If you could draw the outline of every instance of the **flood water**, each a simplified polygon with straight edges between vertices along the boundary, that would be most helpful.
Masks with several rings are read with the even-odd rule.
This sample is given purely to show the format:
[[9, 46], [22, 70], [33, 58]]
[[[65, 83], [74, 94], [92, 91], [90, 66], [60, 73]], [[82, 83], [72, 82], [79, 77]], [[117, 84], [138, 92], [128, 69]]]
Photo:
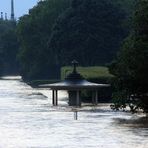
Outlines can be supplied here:
[[59, 95], [60, 98], [59, 107], [52, 107], [51, 100], [51, 92], [47, 90], [34, 89], [29, 86], [21, 81], [20, 77], [6, 77], [0, 81], [0, 148], [5, 148], [9, 147], [13, 148], [148, 148], [148, 123], [147, 119], [144, 114], [132, 114], [128, 112], [114, 112], [110, 110], [109, 105], [100, 104], [98, 107], [83, 107], [78, 113], [78, 120], [74, 120], [74, 114], [71, 110], [71, 108], [67, 107], [66, 96], [66, 92], [60, 92]]

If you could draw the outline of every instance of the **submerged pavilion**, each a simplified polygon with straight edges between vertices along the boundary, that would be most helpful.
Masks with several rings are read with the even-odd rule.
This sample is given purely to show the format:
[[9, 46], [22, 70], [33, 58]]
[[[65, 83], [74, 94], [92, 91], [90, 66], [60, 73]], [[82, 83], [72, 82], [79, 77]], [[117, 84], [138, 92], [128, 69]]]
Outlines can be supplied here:
[[90, 90], [94, 92], [95, 92], [95, 97], [93, 102], [94, 104], [98, 104], [98, 90], [103, 87], [108, 87], [111, 85], [107, 84], [101, 84], [93, 83], [88, 81], [82, 76], [78, 73], [76, 67], [77, 69], [78, 62], [74, 60], [75, 61], [72, 61], [73, 66], [73, 70], [63, 81], [56, 83], [51, 84], [47, 84], [41, 85], [41, 87], [48, 88], [50, 88], [52, 91], [52, 104], [55, 106], [59, 105], [58, 104], [58, 91], [61, 90], [66, 90], [68, 91], [69, 99], [68, 104], [71, 106], [81, 106], [81, 91], [84, 90]]

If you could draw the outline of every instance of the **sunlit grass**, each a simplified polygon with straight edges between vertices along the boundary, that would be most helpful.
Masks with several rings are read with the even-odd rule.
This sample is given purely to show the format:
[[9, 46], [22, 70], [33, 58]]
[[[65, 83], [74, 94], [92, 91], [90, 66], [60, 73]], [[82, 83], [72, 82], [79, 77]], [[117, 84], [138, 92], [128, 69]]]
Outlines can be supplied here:
[[[110, 74], [108, 69], [107, 67], [99, 66], [95, 66], [91, 67], [78, 67], [77, 70], [82, 76], [83, 74], [83, 77], [87, 79], [88, 78], [92, 78], [107, 77], [112, 77], [114, 76]], [[71, 71], [72, 73], [72, 69], [74, 68], [70, 67], [62, 67], [61, 72], [61, 79], [64, 79]]]
[[[92, 67], [78, 67], [77, 70], [83, 77], [90, 80], [91, 79], [95, 79], [100, 80], [96, 82], [103, 82], [101, 81], [105, 82], [109, 79], [113, 77], [114, 76], [110, 74], [108, 69], [107, 67], [99, 66], [96, 66]], [[34, 80], [28, 83], [30, 84], [30, 85], [34, 87], [35, 87], [42, 84], [48, 84], [53, 83], [61, 81], [59, 80]], [[66, 67], [62, 67], [61, 70], [61, 80], [62, 80], [64, 80], [64, 79], [68, 74], [72, 72], [73, 68], [74, 67], [67, 66]]]

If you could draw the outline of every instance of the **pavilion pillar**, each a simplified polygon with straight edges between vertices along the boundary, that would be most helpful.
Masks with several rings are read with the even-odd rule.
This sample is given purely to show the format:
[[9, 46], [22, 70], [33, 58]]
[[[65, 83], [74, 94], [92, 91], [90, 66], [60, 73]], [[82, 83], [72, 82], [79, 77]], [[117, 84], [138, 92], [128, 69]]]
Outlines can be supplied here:
[[56, 90], [52, 90], [52, 102], [53, 106], [57, 106], [58, 104], [58, 91]]
[[95, 105], [99, 104], [98, 103], [98, 90], [96, 90], [95, 93]]
[[78, 89], [76, 92], [76, 106], [80, 106], [81, 105], [80, 98], [80, 91]]
[[52, 101], [53, 107], [55, 104], [55, 94], [53, 89], [52, 91]]
[[58, 106], [58, 90], [55, 90], [55, 105]]
[[92, 95], [92, 104], [95, 104], [95, 94], [93, 90]]

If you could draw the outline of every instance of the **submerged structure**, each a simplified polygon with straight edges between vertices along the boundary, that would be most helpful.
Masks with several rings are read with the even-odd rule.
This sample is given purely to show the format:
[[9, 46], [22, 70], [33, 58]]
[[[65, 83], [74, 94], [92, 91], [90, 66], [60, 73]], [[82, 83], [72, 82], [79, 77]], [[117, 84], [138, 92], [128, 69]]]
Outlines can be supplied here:
[[84, 77], [80, 75], [81, 74], [77, 72], [77, 68], [78, 62], [74, 60], [73, 62], [72, 60], [73, 67], [73, 71], [62, 81], [57, 83], [41, 85], [41, 87], [50, 88], [52, 91], [52, 104], [55, 106], [59, 105], [58, 104], [58, 91], [61, 90], [67, 90], [69, 95], [69, 99], [68, 102], [70, 106], [81, 106], [81, 91], [84, 90], [90, 90], [95, 92], [95, 98], [93, 98], [93, 103], [96, 104], [98, 103], [98, 89], [104, 87], [108, 87], [111, 85], [107, 84], [99, 84], [90, 82], [85, 79], [84, 78]]

